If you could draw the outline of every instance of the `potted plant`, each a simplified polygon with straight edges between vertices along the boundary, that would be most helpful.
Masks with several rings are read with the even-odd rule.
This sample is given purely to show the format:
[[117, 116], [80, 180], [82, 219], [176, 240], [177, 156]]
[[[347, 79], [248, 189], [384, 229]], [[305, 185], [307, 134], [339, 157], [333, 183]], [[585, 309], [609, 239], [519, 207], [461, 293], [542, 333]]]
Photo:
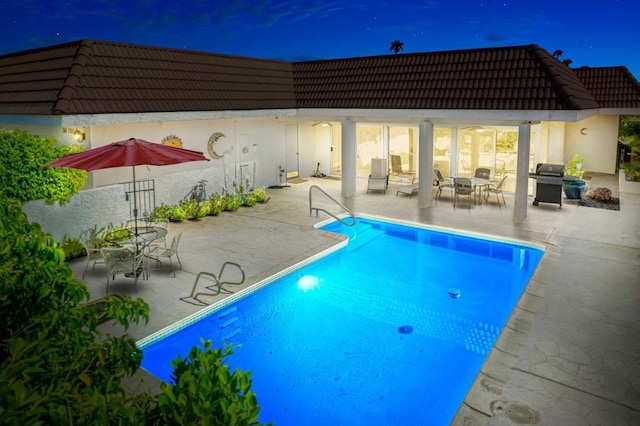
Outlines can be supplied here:
[[585, 160], [583, 156], [576, 154], [571, 160], [567, 162], [565, 169], [565, 177], [563, 181], [563, 187], [565, 195], [567, 199], [582, 199], [586, 188], [586, 182], [582, 178], [584, 174], [582, 167]]

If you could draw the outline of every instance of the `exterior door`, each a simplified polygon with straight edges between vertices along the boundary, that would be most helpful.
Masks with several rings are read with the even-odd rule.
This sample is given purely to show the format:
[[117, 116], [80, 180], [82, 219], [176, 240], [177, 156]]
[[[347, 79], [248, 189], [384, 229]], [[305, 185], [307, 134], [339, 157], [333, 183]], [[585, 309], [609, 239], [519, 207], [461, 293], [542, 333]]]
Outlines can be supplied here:
[[285, 134], [286, 143], [285, 169], [287, 173], [287, 179], [294, 178], [299, 176], [299, 148], [298, 125], [293, 124], [291, 125], [287, 125], [285, 129], [286, 135]]

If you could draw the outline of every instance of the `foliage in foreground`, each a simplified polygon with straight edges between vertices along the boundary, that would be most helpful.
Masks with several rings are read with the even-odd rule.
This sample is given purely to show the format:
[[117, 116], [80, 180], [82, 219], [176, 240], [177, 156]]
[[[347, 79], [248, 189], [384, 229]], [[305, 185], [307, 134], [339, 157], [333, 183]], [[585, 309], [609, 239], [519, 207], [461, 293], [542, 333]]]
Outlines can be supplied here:
[[44, 199], [47, 203], [51, 204], [57, 201], [61, 204], [68, 203], [72, 196], [80, 190], [86, 181], [87, 171], [69, 168], [49, 168], [44, 166], [63, 156], [82, 151], [82, 147], [75, 145], [68, 146], [58, 143], [57, 139], [37, 137], [21, 130], [14, 130], [9, 132], [0, 130], [0, 186], [7, 196], [23, 202], [33, 200]]
[[[20, 202], [9, 198], [0, 190], [0, 417], [2, 424], [16, 425], [33, 424], [120, 424], [135, 425], [176, 424], [177, 419], [188, 419], [187, 424], [256, 425], [259, 410], [255, 396], [250, 390], [250, 373], [235, 372], [231, 375], [222, 360], [232, 352], [228, 347], [224, 352], [210, 350], [210, 343], [205, 344], [205, 351], [193, 350], [188, 359], [174, 361], [176, 385], [163, 385], [163, 393], [155, 397], [148, 395], [126, 396], [120, 380], [135, 373], [140, 367], [142, 355], [132, 338], [111, 336], [100, 331], [97, 325], [110, 321], [127, 329], [131, 323], [148, 320], [149, 307], [144, 301], [123, 296], [102, 298], [99, 304], [85, 303], [89, 296], [86, 285], [75, 280], [71, 270], [65, 262], [64, 253], [50, 234], [45, 234], [37, 223], [30, 223], [21, 210]], [[183, 400], [190, 394], [188, 404]]]
[[[186, 359], [179, 358], [171, 363], [174, 369], [172, 378], [175, 385], [162, 384], [163, 393], [157, 398], [161, 424], [196, 424], [219, 425], [251, 425], [258, 424], [259, 409], [255, 393], [250, 390], [251, 383], [250, 372], [243, 372], [239, 369], [231, 374], [229, 366], [224, 364], [224, 359], [232, 354], [232, 349], [229, 345], [222, 349], [211, 349], [211, 341], [202, 341], [204, 350], [198, 347], [193, 348]], [[220, 387], [220, 383], [226, 384]]]

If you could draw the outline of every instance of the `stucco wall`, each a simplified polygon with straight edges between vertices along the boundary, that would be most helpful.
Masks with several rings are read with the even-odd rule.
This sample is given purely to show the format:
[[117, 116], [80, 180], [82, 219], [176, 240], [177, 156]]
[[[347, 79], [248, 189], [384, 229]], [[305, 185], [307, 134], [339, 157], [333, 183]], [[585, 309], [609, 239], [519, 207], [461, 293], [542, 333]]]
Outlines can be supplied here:
[[[279, 164], [284, 164], [285, 148], [285, 123], [276, 119], [247, 119], [197, 120], [178, 122], [139, 123], [116, 125], [92, 126], [91, 131], [91, 147], [97, 147], [116, 141], [134, 137], [157, 142], [170, 135], [178, 136], [182, 140], [184, 148], [205, 152], [206, 157], [212, 160], [208, 162], [198, 162], [166, 166], [136, 167], [136, 179], [154, 178], [169, 173], [202, 170], [207, 177], [208, 183], [216, 192], [220, 192], [225, 185], [225, 169], [228, 189], [233, 190], [233, 184], [246, 186], [246, 179], [249, 178], [249, 186], [260, 187], [269, 186], [277, 183], [277, 169]], [[94, 186], [101, 186], [130, 180], [130, 175], [122, 169], [111, 169], [92, 172]], [[212, 134], [220, 132], [226, 135], [213, 145], [217, 155], [222, 155], [224, 159], [213, 159], [208, 152], [208, 142]], [[253, 181], [254, 157], [256, 177]]]
[[[50, 205], [41, 200], [26, 202], [22, 208], [30, 221], [39, 223], [44, 231], [50, 233], [60, 242], [66, 233], [71, 236], [78, 236], [83, 230], [97, 226], [101, 228], [112, 224], [117, 225], [125, 222], [130, 219], [130, 204], [125, 195], [126, 187], [122, 184], [115, 184], [98, 188], [83, 190], [73, 196], [70, 202], [63, 206], [56, 204]], [[206, 170], [193, 171], [177, 173], [154, 178], [156, 205], [167, 204], [177, 204], [184, 196], [190, 187], [200, 179], [207, 179]], [[207, 187], [207, 194], [214, 192]]]
[[614, 174], [616, 170], [617, 141], [618, 137], [619, 116], [606, 116], [603, 115], [589, 118], [576, 123], [566, 123], [565, 131], [564, 158], [565, 163], [571, 159], [575, 154], [579, 154], [585, 157], [584, 168], [586, 171]]

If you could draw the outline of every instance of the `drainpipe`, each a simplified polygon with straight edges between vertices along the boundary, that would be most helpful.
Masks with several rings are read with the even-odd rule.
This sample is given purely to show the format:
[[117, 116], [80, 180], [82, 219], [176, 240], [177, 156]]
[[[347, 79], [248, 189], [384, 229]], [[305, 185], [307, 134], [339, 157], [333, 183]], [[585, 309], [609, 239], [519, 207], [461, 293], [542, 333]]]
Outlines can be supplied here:
[[527, 214], [529, 170], [530, 145], [531, 129], [531, 122], [519, 123], [518, 132], [517, 172], [515, 199], [514, 204], [513, 222], [518, 224], [523, 222], [526, 218]]

